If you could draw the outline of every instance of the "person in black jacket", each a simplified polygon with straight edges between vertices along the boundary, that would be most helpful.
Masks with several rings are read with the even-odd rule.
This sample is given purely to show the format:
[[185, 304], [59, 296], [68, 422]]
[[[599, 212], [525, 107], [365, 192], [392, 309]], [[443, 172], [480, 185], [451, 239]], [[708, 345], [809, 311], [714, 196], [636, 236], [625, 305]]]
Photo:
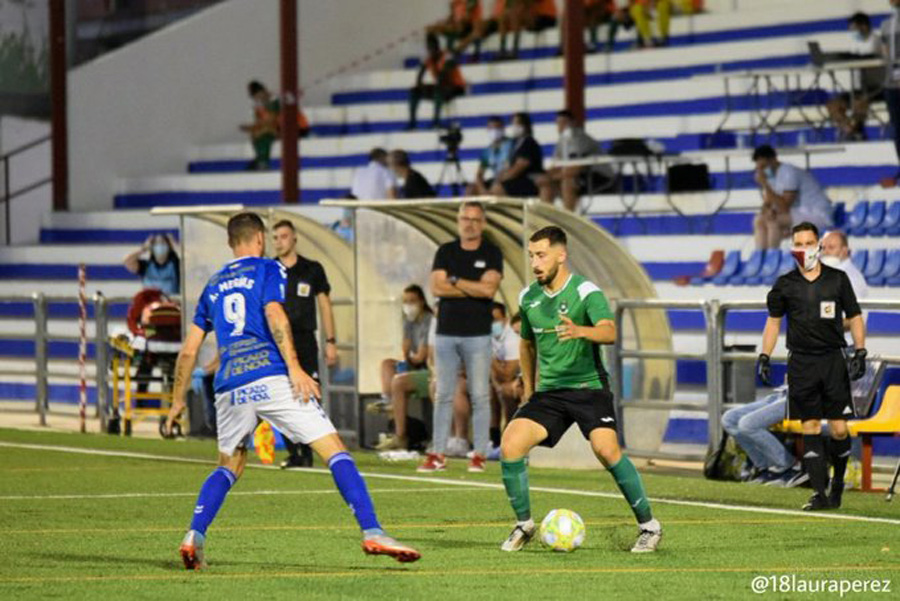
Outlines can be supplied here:
[[390, 155], [390, 166], [395, 176], [396, 185], [395, 192], [395, 198], [408, 199], [436, 197], [435, 190], [421, 173], [411, 168], [411, 162], [407, 153], [402, 150], [393, 150]]

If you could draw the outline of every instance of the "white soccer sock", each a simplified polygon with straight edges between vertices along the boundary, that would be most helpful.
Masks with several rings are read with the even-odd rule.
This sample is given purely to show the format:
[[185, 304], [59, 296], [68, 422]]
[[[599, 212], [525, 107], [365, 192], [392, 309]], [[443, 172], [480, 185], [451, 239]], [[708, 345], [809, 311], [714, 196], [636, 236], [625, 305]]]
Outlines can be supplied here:
[[661, 531], [661, 525], [656, 518], [644, 523], [640, 523], [639, 526], [642, 531], [658, 532]]

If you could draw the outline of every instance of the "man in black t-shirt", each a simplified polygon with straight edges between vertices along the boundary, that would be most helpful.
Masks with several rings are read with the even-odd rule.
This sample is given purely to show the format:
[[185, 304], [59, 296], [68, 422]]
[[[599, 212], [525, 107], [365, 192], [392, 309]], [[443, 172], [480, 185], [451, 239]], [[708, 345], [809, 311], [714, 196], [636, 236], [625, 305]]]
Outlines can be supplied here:
[[[865, 373], [865, 327], [860, 308], [848, 276], [844, 272], [824, 265], [819, 260], [820, 244], [817, 226], [805, 221], [792, 229], [793, 253], [799, 268], [780, 277], [767, 296], [768, 313], [758, 364], [759, 380], [771, 386], [770, 357], [778, 338], [783, 317], [787, 315], [788, 381], [789, 417], [802, 420], [805, 467], [815, 492], [803, 509], [809, 511], [840, 507], [845, 472], [851, 446], [846, 420], [854, 415], [849, 381], [860, 379]], [[834, 473], [829, 491], [825, 453], [821, 432], [821, 419], [828, 419], [832, 439], [829, 448]], [[856, 349], [848, 369], [843, 350], [846, 345], [844, 335], [845, 325], [850, 331]]]
[[536, 176], [544, 172], [542, 148], [532, 136], [532, 123], [530, 117], [527, 113], [514, 113], [509, 130], [512, 138], [512, 143], [507, 167], [497, 176], [491, 189], [491, 193], [499, 196], [522, 197], [537, 197], [540, 193], [535, 181]]
[[[290, 322], [294, 344], [301, 367], [318, 382], [320, 378], [318, 371], [317, 315], [316, 310], [318, 305], [326, 335], [325, 360], [330, 367], [337, 363], [337, 353], [332, 305], [329, 296], [331, 288], [324, 270], [320, 263], [301, 256], [295, 251], [297, 240], [295, 228], [289, 220], [282, 220], [274, 225], [273, 238], [277, 259], [287, 269], [287, 281], [285, 291], [285, 310]], [[281, 465], [283, 469], [312, 466], [312, 451], [308, 445], [296, 444], [285, 438], [285, 443], [290, 455]]]
[[486, 218], [484, 206], [476, 202], [464, 202], [460, 207], [458, 215], [459, 238], [440, 246], [434, 258], [430, 282], [432, 294], [440, 300], [434, 350], [437, 386], [435, 396], [433, 423], [433, 449], [419, 469], [420, 473], [442, 471], [446, 466], [445, 455], [453, 411], [453, 399], [461, 367], [465, 367], [468, 395], [472, 405], [474, 448], [468, 471], [483, 472], [489, 439], [492, 301], [502, 279], [503, 259], [501, 250], [483, 237]]
[[390, 155], [390, 166], [394, 174], [397, 185], [395, 192], [395, 198], [406, 199], [429, 198], [437, 196], [435, 191], [423, 175], [411, 167], [411, 163], [408, 154], [402, 150], [393, 150]]

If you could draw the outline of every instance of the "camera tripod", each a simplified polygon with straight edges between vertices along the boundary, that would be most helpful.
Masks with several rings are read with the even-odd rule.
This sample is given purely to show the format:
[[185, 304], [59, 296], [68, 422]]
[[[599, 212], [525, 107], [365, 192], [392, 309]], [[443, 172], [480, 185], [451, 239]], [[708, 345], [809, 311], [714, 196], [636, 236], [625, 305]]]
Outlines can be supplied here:
[[458, 152], [458, 148], [449, 148], [444, 159], [443, 165], [435, 187], [438, 188], [445, 183], [445, 178], [450, 177], [449, 183], [453, 197], [459, 197], [463, 195], [466, 184], [465, 177], [460, 162]]

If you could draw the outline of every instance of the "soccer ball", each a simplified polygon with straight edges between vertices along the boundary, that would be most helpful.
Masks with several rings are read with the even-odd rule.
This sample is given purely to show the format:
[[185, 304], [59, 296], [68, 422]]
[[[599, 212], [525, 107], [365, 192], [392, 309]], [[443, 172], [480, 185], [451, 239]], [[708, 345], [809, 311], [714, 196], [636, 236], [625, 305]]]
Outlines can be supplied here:
[[566, 509], [554, 509], [549, 512], [541, 523], [539, 533], [541, 543], [554, 551], [567, 552], [573, 551], [582, 545], [586, 532], [583, 520], [577, 513]]

